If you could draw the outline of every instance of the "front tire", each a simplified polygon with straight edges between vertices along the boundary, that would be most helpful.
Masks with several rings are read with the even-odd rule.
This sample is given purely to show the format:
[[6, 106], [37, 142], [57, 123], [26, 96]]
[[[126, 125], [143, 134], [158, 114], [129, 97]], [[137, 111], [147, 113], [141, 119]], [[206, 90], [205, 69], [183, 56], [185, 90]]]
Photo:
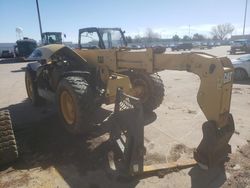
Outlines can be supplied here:
[[237, 81], [242, 81], [246, 79], [247, 79], [248, 76], [246, 71], [244, 69], [238, 68], [239, 69], [235, 69], [234, 75], [234, 79]]
[[90, 131], [91, 116], [95, 110], [94, 100], [92, 90], [90, 89], [88, 84], [84, 78], [77, 76], [70, 76], [62, 79], [58, 85], [56, 95], [57, 99], [57, 103], [59, 115], [63, 124], [67, 131], [73, 134], [81, 134], [86, 133]]
[[152, 112], [154, 110], [158, 107], [159, 107], [163, 100], [164, 96], [165, 89], [164, 88], [163, 82], [158, 74], [149, 74], [141, 72], [130, 72], [129, 75], [133, 88], [135, 92], [135, 97], [139, 98], [142, 102], [144, 111], [148, 112]]
[[44, 104], [45, 100], [41, 97], [39, 96], [37, 88], [37, 85], [32, 76], [31, 72], [27, 69], [26, 68], [25, 75], [25, 84], [28, 97], [29, 100], [31, 101], [32, 105], [36, 106], [40, 106]]

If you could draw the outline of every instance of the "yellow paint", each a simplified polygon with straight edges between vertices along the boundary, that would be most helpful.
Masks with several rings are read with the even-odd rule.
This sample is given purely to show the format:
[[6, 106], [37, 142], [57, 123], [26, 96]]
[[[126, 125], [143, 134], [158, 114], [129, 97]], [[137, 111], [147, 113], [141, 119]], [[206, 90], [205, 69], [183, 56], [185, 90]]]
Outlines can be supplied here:
[[[233, 66], [228, 58], [218, 58], [209, 54], [201, 53], [166, 54], [154, 54], [151, 48], [144, 51], [137, 51], [113, 49], [106, 50], [102, 49], [92, 50], [75, 50], [78, 54], [87, 60], [87, 62], [93, 64], [98, 67], [105, 67], [104, 75], [102, 80], [107, 84], [107, 99], [108, 103], [114, 102], [116, 90], [116, 88], [121, 86], [127, 90], [130, 86], [128, 79], [118, 79], [112, 80], [107, 78], [116, 71], [118, 73], [123, 71], [132, 69], [149, 73], [153, 73], [164, 70], [175, 70], [192, 72], [200, 77], [200, 87], [197, 96], [197, 100], [200, 107], [207, 119], [215, 121], [218, 127], [222, 127], [226, 125], [227, 121], [225, 116], [228, 116], [230, 109], [231, 96], [233, 80], [231, 79], [228, 83], [224, 83], [224, 75], [228, 72], [233, 72]], [[213, 72], [209, 72], [210, 66], [216, 66]], [[131, 95], [137, 92], [135, 91], [130, 91]]]

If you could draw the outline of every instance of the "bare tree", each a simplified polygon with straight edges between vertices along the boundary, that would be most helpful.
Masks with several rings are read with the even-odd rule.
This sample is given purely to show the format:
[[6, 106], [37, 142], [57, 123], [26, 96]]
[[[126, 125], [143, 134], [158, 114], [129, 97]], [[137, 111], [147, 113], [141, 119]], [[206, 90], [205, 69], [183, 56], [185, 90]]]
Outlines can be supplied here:
[[127, 43], [132, 43], [132, 37], [130, 36], [126, 36], [126, 39]]
[[193, 36], [193, 40], [196, 41], [202, 41], [206, 39], [205, 36], [201, 35], [203, 34], [195, 33]]
[[142, 38], [138, 33], [134, 38], [134, 42], [142, 42]]
[[155, 32], [150, 28], [148, 28], [145, 33], [145, 38], [146, 38], [148, 42], [152, 42], [156, 39], [160, 39], [161, 37], [161, 35], [159, 33]]
[[177, 42], [181, 39], [180, 38], [176, 33], [172, 38], [173, 41]]
[[232, 34], [233, 30], [234, 32], [234, 27], [233, 25], [229, 23], [224, 23], [226, 24], [220, 24], [216, 26], [212, 27], [211, 34], [212, 36], [217, 38], [218, 39], [222, 40], [225, 39], [226, 36], [230, 34]]
[[184, 35], [182, 40], [184, 41], [188, 41], [192, 39], [188, 36], [186, 35]]

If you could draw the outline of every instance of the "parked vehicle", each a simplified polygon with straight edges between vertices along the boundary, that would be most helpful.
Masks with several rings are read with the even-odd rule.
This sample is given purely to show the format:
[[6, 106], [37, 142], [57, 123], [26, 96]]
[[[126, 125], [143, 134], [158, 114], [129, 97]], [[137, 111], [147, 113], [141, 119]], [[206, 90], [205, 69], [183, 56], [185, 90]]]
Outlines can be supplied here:
[[207, 48], [210, 49], [216, 45], [212, 42], [208, 42], [207, 44]]
[[13, 58], [14, 56], [13, 52], [12, 52], [9, 50], [3, 50], [1, 56], [3, 58]]
[[177, 43], [179, 44], [173, 45], [171, 46], [171, 50], [173, 51], [177, 50], [175, 51], [184, 50], [191, 50], [193, 47], [192, 43]]
[[20, 40], [16, 41], [17, 46], [16, 44], [14, 47], [14, 52], [16, 57], [28, 57], [34, 50], [37, 46], [37, 44], [35, 40], [24, 37], [23, 40]]
[[236, 52], [241, 52], [250, 53], [250, 40], [244, 39], [241, 39], [233, 41], [232, 46], [231, 44], [230, 54], [236, 54]]
[[201, 42], [200, 49], [211, 49], [213, 47], [213, 43], [208, 43], [210, 42], [206, 43], [208, 42], [203, 42], [202, 44]]
[[193, 42], [192, 44], [193, 48], [200, 48], [201, 44], [201, 42]]
[[234, 74], [234, 79], [237, 81], [239, 81], [247, 79], [250, 75], [250, 55], [245, 55], [237, 59], [233, 59], [232, 62], [235, 69]]

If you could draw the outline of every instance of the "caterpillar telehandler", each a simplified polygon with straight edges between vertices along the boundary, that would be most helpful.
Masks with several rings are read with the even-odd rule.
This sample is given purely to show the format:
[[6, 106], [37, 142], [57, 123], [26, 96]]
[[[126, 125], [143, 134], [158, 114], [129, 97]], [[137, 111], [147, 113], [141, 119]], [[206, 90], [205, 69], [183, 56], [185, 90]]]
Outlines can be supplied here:
[[[56, 44], [44, 46], [36, 49], [28, 59], [36, 61], [27, 65], [25, 79], [28, 96], [33, 105], [42, 105], [46, 100], [55, 103], [58, 107], [58, 112], [63, 124], [68, 131], [74, 134], [78, 134], [88, 130], [92, 114], [102, 104], [111, 104], [117, 102], [117, 89], [120, 88], [126, 95], [133, 96], [140, 99], [143, 111], [153, 111], [162, 103], [164, 95], [164, 88], [163, 83], [157, 72], [165, 70], [172, 70], [187, 71], [195, 74], [200, 77], [200, 87], [197, 96], [197, 100], [201, 109], [208, 121], [203, 124], [203, 139], [194, 153], [195, 160], [207, 167], [213, 166], [226, 157], [230, 150], [228, 143], [234, 131], [234, 124], [230, 109], [231, 94], [233, 81], [233, 66], [228, 58], [220, 58], [207, 54], [194, 52], [178, 54], [166, 54], [163, 50], [155, 48], [148, 48], [144, 50], [132, 50], [126, 47], [126, 42], [123, 31], [118, 28], [87, 28], [79, 30], [79, 48], [74, 50], [62, 45]], [[139, 172], [138, 168], [133, 168], [135, 172]]]

